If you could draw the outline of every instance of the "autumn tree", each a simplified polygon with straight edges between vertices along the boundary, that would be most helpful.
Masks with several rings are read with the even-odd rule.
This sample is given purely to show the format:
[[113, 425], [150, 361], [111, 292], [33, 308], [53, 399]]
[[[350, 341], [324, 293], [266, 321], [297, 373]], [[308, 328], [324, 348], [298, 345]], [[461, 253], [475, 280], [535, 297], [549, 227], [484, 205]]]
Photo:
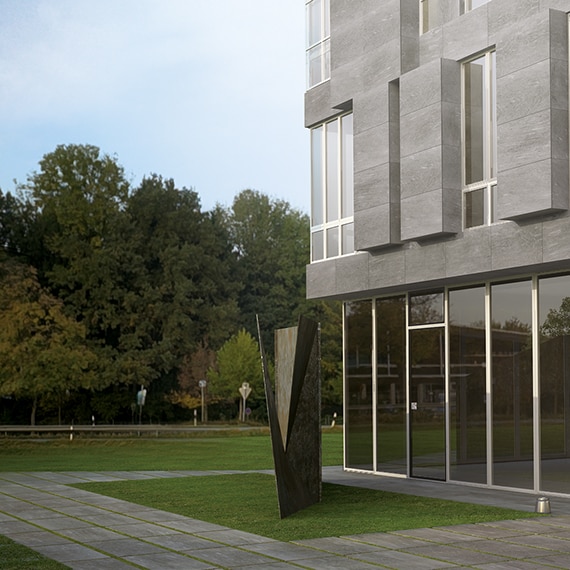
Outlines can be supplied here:
[[37, 407], [41, 399], [81, 387], [91, 387], [94, 379], [92, 367], [96, 356], [86, 347], [84, 326], [64, 314], [62, 302], [51, 295], [40, 286], [33, 269], [5, 259], [0, 266], [0, 350], [0, 395], [31, 399], [32, 405], [30, 419], [31, 425], [35, 425]]

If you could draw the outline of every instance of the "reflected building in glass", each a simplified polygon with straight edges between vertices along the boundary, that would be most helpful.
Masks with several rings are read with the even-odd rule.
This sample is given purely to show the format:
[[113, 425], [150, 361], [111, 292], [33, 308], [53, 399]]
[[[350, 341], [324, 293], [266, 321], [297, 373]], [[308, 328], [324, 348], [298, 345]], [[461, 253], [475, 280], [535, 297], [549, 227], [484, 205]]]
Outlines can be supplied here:
[[568, 143], [569, 60], [568, 19], [570, 0], [532, 0], [523, 11], [515, 0], [388, 0], [372, 4], [345, 0], [307, 0], [310, 27], [325, 30], [326, 70], [319, 82], [309, 81], [305, 97], [305, 125], [311, 132], [311, 262], [307, 267], [308, 298], [343, 300], [345, 470], [404, 478], [419, 478], [570, 496], [570, 205]]

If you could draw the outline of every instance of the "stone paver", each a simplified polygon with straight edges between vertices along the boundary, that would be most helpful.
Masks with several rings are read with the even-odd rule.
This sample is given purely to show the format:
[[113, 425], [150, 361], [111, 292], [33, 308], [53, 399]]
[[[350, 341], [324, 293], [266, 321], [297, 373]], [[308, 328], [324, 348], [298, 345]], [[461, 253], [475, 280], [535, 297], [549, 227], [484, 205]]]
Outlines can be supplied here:
[[[570, 500], [553, 499], [553, 515], [534, 519], [407, 530], [315, 539], [286, 543], [249, 533], [68, 487], [68, 483], [214, 475], [217, 472], [126, 472], [0, 473], [0, 533], [76, 570], [124, 570], [135, 567], [162, 570], [203, 570], [226, 569], [247, 570], [289, 570], [295, 568], [318, 570], [371, 570], [378, 567], [407, 570], [435, 570], [449, 568], [476, 568], [481, 570], [570, 568]], [[527, 494], [480, 489], [474, 490], [426, 482], [386, 480], [380, 477], [356, 477], [339, 469], [324, 468], [324, 480], [344, 484], [366, 486], [460, 500], [520, 508], [531, 510], [535, 498]]]

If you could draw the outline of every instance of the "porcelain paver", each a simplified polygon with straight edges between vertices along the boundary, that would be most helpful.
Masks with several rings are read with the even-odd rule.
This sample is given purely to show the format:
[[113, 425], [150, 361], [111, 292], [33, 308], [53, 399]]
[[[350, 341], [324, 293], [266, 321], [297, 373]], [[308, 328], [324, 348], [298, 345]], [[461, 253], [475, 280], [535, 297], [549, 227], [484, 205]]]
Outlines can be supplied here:
[[326, 556], [319, 558], [298, 560], [295, 562], [304, 568], [308, 568], [312, 570], [379, 570], [378, 565], [368, 563], [356, 560], [352, 560], [348, 561], [345, 557], [333, 556]]
[[295, 541], [296, 544], [336, 554], [343, 555], [353, 554], [365, 552], [376, 551], [377, 547], [372, 545], [343, 538], [332, 537], [330, 538], [321, 538], [298, 541]]
[[[356, 556], [355, 558], [359, 560], [379, 564], [398, 570], [438, 570], [444, 568], [457, 568], [459, 565], [447, 563], [422, 556], [417, 556], [406, 552], [398, 551], [388, 551], [380, 551], [376, 553], [369, 553]], [[349, 564], [346, 568], [350, 568]]]
[[[549, 568], [570, 569], [570, 515], [551, 516], [519, 521], [506, 521], [315, 539], [288, 543], [120, 500], [66, 486], [69, 482], [213, 475], [217, 472], [137, 472], [131, 475], [117, 471], [108, 473], [82, 472], [17, 474], [0, 472], [0, 533], [64, 563], [74, 570], [124, 570], [136, 566], [153, 570], [211, 570], [215, 569], [258, 570], [288, 570], [295, 568], [318, 570], [370, 570], [378, 567], [407, 570], [434, 570], [448, 568], [474, 568], [491, 570]], [[327, 477], [339, 479], [343, 483], [380, 488], [387, 486], [396, 491], [411, 490], [430, 496], [449, 498], [448, 486], [426, 482], [386, 480], [381, 477], [344, 477], [342, 470], [326, 468]], [[473, 494], [479, 503], [495, 504], [499, 494], [478, 488]], [[507, 493], [499, 495], [501, 502], [519, 508], [522, 494]], [[570, 501], [555, 499], [561, 511], [570, 511]], [[526, 495], [523, 502], [526, 509], [533, 498]], [[452, 496], [461, 496], [451, 484]]]
[[43, 555], [63, 563], [75, 560], [89, 560], [101, 558], [107, 558], [107, 556], [97, 551], [75, 543], [68, 543], [64, 544], [39, 546], [33, 548]]
[[219, 568], [219, 566], [214, 566], [210, 564], [174, 553], [168, 552], [163, 553], [143, 556], [131, 556], [124, 559], [149, 570], [211, 570]]

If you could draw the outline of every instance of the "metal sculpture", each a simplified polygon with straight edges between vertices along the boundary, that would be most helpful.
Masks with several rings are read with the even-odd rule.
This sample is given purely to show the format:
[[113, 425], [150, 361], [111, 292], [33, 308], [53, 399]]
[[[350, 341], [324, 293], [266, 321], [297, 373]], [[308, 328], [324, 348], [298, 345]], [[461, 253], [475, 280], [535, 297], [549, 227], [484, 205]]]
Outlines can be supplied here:
[[270, 379], [265, 352], [261, 338], [259, 319], [257, 321], [265, 389], [274, 461], [280, 516], [284, 518], [321, 500], [322, 471], [321, 466], [320, 407], [320, 335], [319, 324], [309, 319], [300, 316], [298, 326], [275, 331], [276, 362], [275, 373], [276, 394], [274, 394]]

